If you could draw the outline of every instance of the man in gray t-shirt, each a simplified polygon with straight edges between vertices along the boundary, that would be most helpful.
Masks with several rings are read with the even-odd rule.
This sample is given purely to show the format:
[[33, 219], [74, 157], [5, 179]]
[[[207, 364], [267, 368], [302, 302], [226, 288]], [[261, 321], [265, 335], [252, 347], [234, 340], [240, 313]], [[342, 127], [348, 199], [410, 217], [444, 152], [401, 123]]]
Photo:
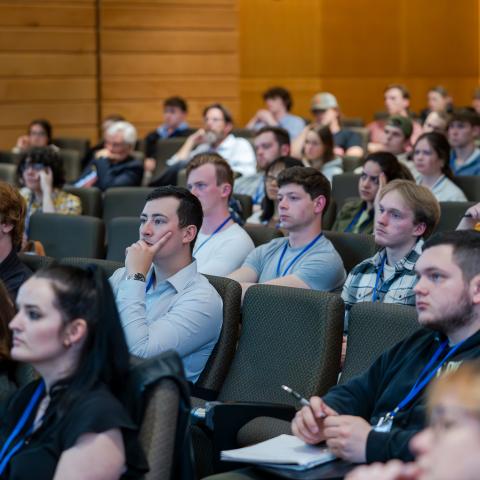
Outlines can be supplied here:
[[243, 294], [253, 284], [260, 283], [329, 291], [334, 290], [342, 286], [346, 276], [342, 260], [329, 240], [322, 235], [322, 215], [328, 205], [330, 198], [330, 184], [323, 174], [315, 169], [307, 167], [292, 167], [281, 172], [278, 177], [278, 205], [280, 226], [289, 233], [288, 238], [275, 239], [268, 243], [257, 248], [249, 254], [241, 268], [233, 272], [229, 277], [241, 283]]

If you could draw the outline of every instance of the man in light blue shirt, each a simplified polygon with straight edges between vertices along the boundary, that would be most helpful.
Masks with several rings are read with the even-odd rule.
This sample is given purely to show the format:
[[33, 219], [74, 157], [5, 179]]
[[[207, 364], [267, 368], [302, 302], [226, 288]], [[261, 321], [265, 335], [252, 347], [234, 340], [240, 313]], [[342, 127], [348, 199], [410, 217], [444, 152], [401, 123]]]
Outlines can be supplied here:
[[292, 167], [281, 172], [278, 177], [278, 211], [281, 228], [289, 232], [288, 238], [275, 239], [267, 244], [258, 247], [248, 255], [241, 268], [228, 276], [241, 283], [243, 295], [252, 284], [261, 283], [327, 291], [336, 290], [343, 285], [346, 275], [341, 257], [330, 242], [322, 233], [322, 215], [328, 205], [330, 198], [330, 184], [324, 175], [316, 169], [308, 167]]
[[207, 279], [197, 272], [196, 262], [192, 258], [192, 248], [204, 217], [199, 200], [186, 189], [170, 186], [156, 189], [148, 197], [140, 218], [140, 240], [127, 248], [125, 267], [118, 270], [110, 278], [130, 352], [141, 357], [150, 357], [170, 349], [176, 350], [182, 358], [187, 379], [193, 383], [198, 379], [219, 337], [223, 319], [223, 304], [220, 296]]

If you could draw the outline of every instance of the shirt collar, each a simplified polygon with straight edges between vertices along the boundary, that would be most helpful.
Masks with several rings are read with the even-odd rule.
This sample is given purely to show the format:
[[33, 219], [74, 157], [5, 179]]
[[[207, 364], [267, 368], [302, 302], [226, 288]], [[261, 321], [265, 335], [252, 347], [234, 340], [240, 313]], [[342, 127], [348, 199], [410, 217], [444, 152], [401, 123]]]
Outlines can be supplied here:
[[230, 150], [235, 142], [235, 138], [233, 134], [228, 134], [225, 138], [215, 150], [219, 153], [226, 150]]
[[[396, 271], [406, 270], [410, 271], [414, 269], [416, 262], [421, 254], [423, 249], [424, 241], [421, 237], [416, 243], [413, 249], [404, 257], [395, 263], [394, 267]], [[382, 248], [381, 250], [374, 255], [371, 259], [371, 263], [376, 267], [380, 267], [380, 266], [386, 253], [386, 249]]]
[[197, 264], [195, 259], [191, 263], [171, 276], [160, 283], [168, 283], [178, 292], [183, 291], [187, 285], [197, 273]]

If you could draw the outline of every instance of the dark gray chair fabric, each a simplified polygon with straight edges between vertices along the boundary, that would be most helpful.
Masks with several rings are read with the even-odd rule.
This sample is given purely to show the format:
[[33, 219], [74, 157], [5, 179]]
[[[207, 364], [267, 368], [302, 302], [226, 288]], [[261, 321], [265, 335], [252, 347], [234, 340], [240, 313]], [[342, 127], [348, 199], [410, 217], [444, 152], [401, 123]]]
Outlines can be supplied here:
[[51, 257], [45, 256], [41, 256], [34, 254], [23, 253], [19, 253], [18, 256], [21, 261], [26, 265], [34, 272], [40, 269], [48, 266], [56, 260]]
[[240, 203], [242, 210], [242, 216], [244, 220], [246, 220], [252, 215], [253, 209], [253, 203], [252, 198], [248, 195], [234, 193], [233, 195], [232, 193], [232, 198]]
[[417, 321], [416, 308], [409, 306], [393, 304], [364, 302], [355, 304], [351, 309], [349, 315], [349, 330], [346, 354], [344, 366], [339, 383], [345, 383], [355, 376], [360, 374], [367, 370], [374, 361], [384, 352], [400, 341], [417, 331], [420, 327]]
[[134, 217], [138, 220], [144, 207], [148, 194], [152, 192], [154, 188], [144, 187], [117, 187], [113, 188], [107, 189], [104, 196], [103, 209], [103, 218], [106, 225], [114, 218], [119, 217]]
[[5, 163], [18, 164], [19, 158], [20, 158], [20, 154], [9, 151], [4, 150], [0, 150], [0, 163]]
[[45, 249], [46, 255], [56, 258], [61, 258], [69, 256], [73, 256], [95, 258], [104, 258], [104, 249], [105, 227], [103, 221], [95, 217], [67, 215], [37, 212], [30, 218], [30, 225], [29, 236], [32, 240], [36, 240], [40, 241]]
[[61, 259], [59, 263], [66, 265], [74, 266], [84, 268], [88, 265], [92, 264], [102, 268], [108, 278], [118, 269], [124, 267], [123, 263], [101, 259], [94, 258], [74, 257], [66, 257]]
[[67, 182], [73, 182], [80, 177], [82, 169], [81, 163], [82, 157], [79, 151], [70, 149], [62, 149], [58, 152], [63, 164], [65, 174], [65, 178]]
[[62, 188], [67, 192], [77, 196], [81, 199], [82, 207], [82, 215], [95, 216], [93, 217], [102, 218], [102, 208], [103, 206], [102, 193], [99, 189], [95, 187], [87, 188], [81, 188], [75, 187], [68, 185], [66, 185]]
[[462, 190], [469, 201], [478, 202], [480, 201], [480, 176], [456, 176], [451, 180]]
[[223, 324], [219, 339], [204, 369], [196, 383], [196, 386], [217, 392], [220, 390], [226, 376], [235, 353], [239, 334], [241, 315], [241, 294], [242, 292], [240, 284], [233, 280], [222, 277], [209, 275], [205, 275], [209, 281], [215, 288], [223, 300]]
[[125, 258], [125, 249], [139, 239], [139, 230], [140, 222], [138, 218], [130, 217], [118, 217], [112, 219], [107, 225], [107, 260], [111, 260], [120, 262], [124, 262]]
[[344, 156], [342, 159], [344, 173], [347, 173], [352, 172], [358, 167], [362, 165], [363, 161], [364, 160], [360, 157], [352, 156]]
[[154, 157], [157, 162], [155, 170], [153, 173], [152, 178], [156, 178], [167, 168], [166, 161], [170, 158], [181, 148], [183, 144], [186, 140], [186, 137], [175, 137], [167, 139], [158, 140], [156, 145]]
[[352, 269], [352, 268], [364, 260], [374, 255], [376, 251], [376, 247], [373, 235], [348, 233], [342, 232], [328, 231], [324, 230], [324, 234], [332, 243], [342, 258], [345, 268], [348, 274]]
[[352, 197], [358, 197], [358, 185], [359, 175], [358, 175], [351, 172], [333, 176], [332, 181], [332, 195], [335, 200], [337, 205], [337, 209], [340, 210], [345, 202], [346, 199]]
[[262, 225], [250, 224], [245, 224], [244, 228], [251, 238], [256, 248], [257, 247], [267, 243], [274, 239], [283, 237], [281, 230], [275, 228]]
[[346, 128], [346, 129], [354, 132], [360, 135], [361, 139], [361, 147], [363, 148], [364, 152], [367, 152], [368, 143], [369, 139], [369, 131], [366, 127], [362, 126], [353, 126]]
[[85, 156], [87, 152], [90, 147], [90, 141], [88, 138], [70, 137], [61, 137], [53, 139], [52, 143], [62, 149], [74, 150], [78, 152], [81, 159]]
[[332, 195], [329, 204], [327, 208], [323, 213], [322, 220], [322, 228], [327, 230], [331, 228], [334, 224], [337, 212], [337, 204], [335, 200]]
[[17, 186], [17, 176], [16, 172], [18, 167], [14, 164], [10, 163], [0, 163], [0, 180], [2, 180], [10, 184], [10, 185]]
[[434, 232], [443, 232], [448, 231], [455, 230], [458, 224], [462, 218], [466, 210], [470, 207], [476, 203], [474, 202], [440, 202], [440, 206], [441, 212], [440, 220]]

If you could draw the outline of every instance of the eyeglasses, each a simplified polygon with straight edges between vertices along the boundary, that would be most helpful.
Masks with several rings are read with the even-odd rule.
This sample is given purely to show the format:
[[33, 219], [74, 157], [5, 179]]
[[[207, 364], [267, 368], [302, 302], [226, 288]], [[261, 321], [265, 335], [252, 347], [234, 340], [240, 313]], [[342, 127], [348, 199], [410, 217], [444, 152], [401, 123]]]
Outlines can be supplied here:
[[42, 130], [31, 130], [29, 133], [30, 136], [36, 136], [43, 137], [47, 136], [46, 132]]
[[265, 180], [266, 180], [267, 183], [270, 183], [277, 182], [277, 177], [272, 175], [267, 175]]
[[44, 170], [45, 166], [43, 163], [27, 163], [24, 168], [24, 170], [28, 170], [30, 167], [32, 170], [39, 171]]

